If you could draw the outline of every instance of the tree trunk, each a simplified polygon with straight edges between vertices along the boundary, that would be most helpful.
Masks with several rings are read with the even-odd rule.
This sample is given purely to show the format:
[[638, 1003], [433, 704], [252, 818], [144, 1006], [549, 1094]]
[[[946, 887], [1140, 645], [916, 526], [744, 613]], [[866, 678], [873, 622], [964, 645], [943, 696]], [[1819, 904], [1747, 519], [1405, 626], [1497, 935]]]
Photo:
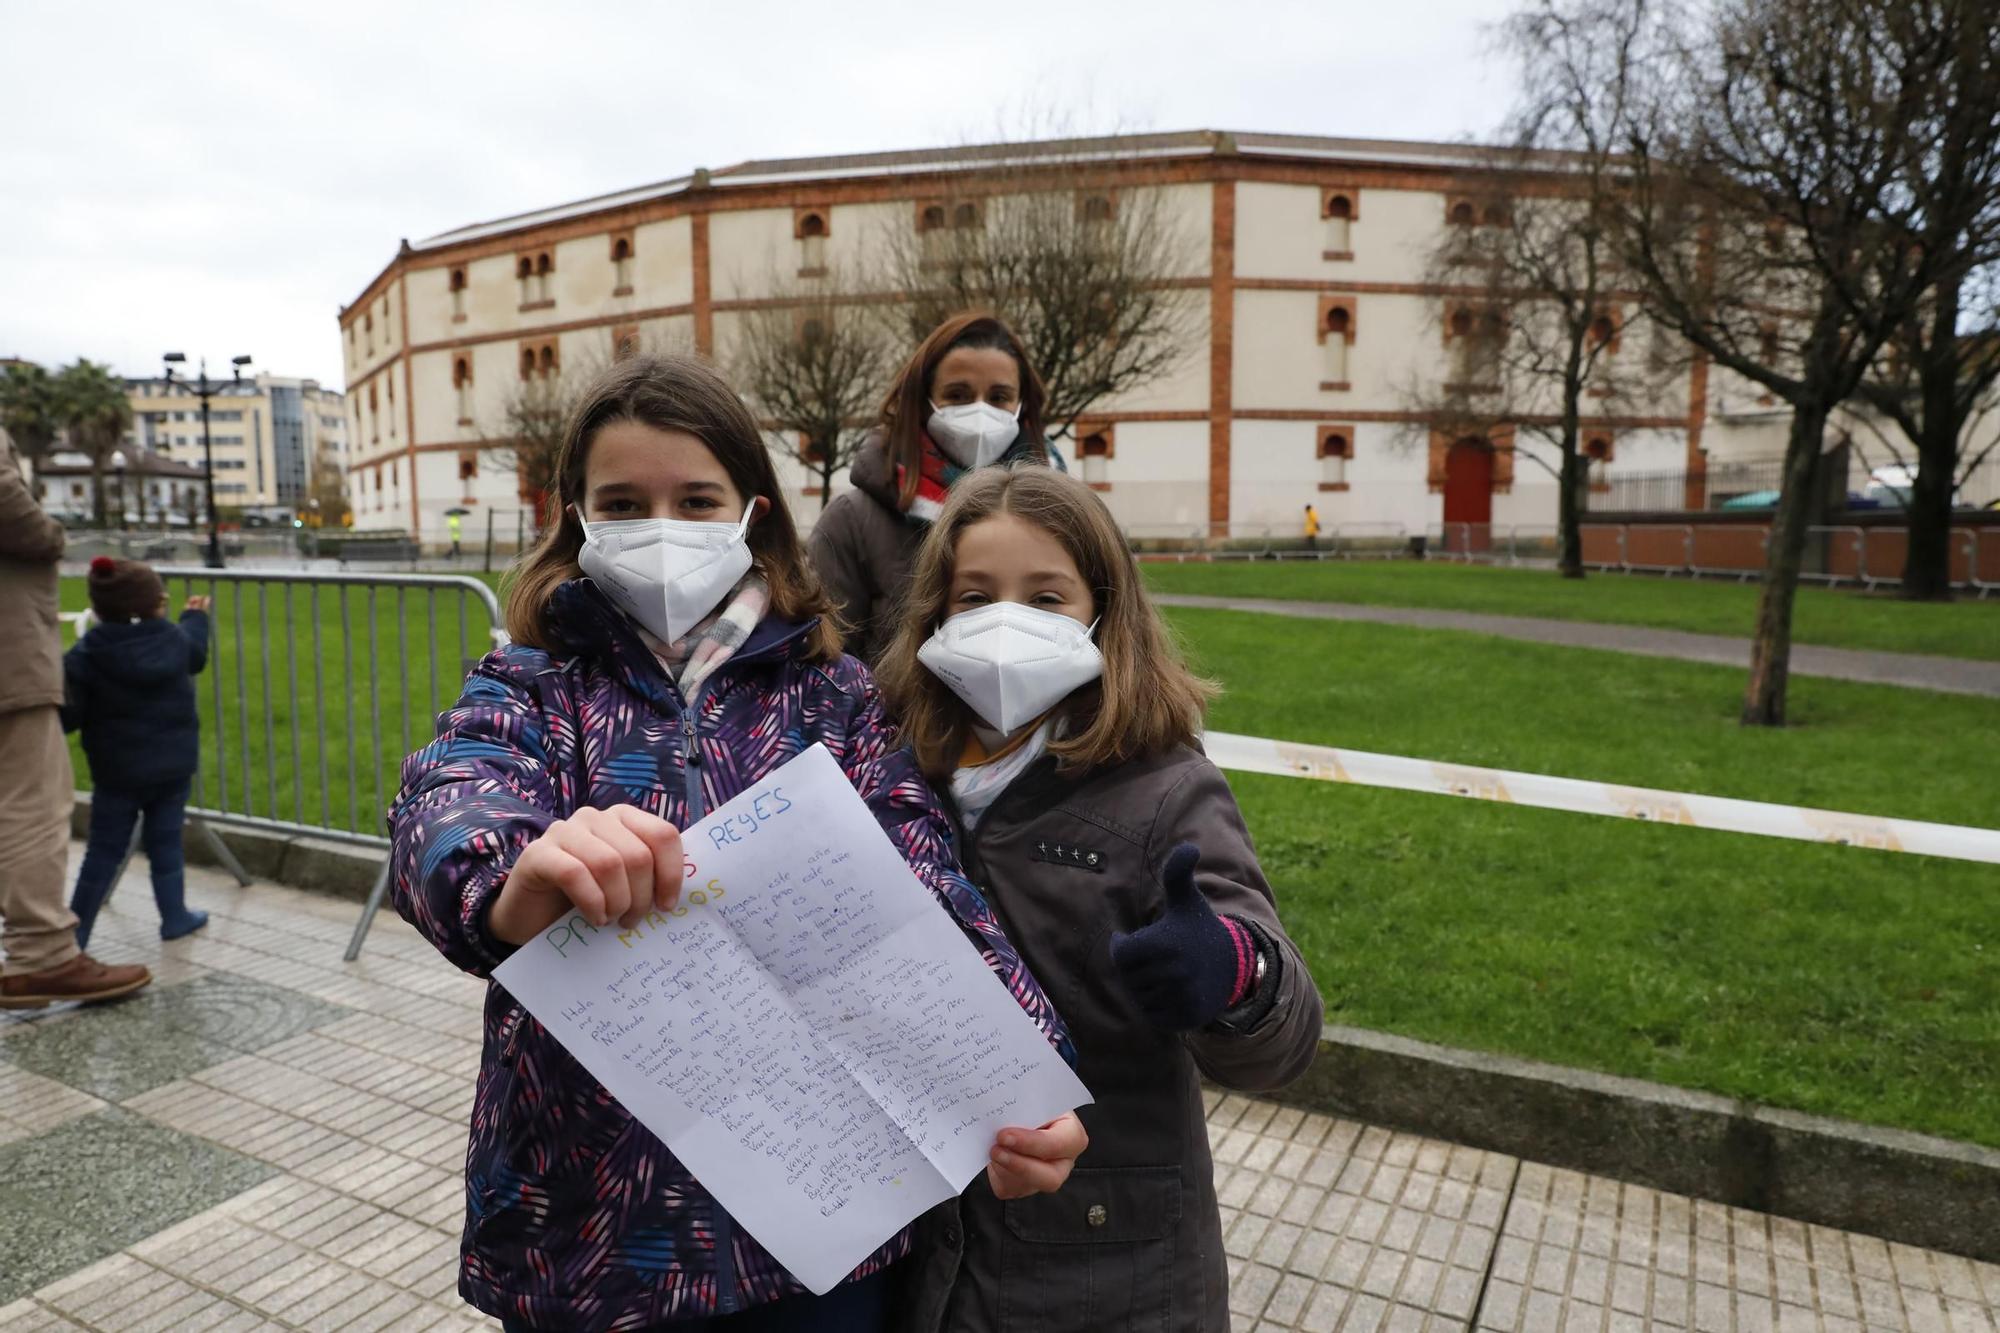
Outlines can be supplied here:
[[1946, 280], [1935, 288], [1929, 341], [1918, 369], [1922, 414], [1916, 446], [1919, 467], [1906, 503], [1907, 547], [1900, 595], [1910, 600], [1947, 600], [1951, 597], [1950, 558], [1952, 492], [1964, 416], [1959, 407], [1960, 347], [1956, 328], [1960, 305], [1960, 283]]
[[820, 513], [824, 513], [831, 500], [831, 484], [835, 469], [835, 461], [830, 445], [822, 450], [818, 467], [821, 485], [820, 490], [821, 508]]
[[1559, 488], [1559, 570], [1562, 577], [1568, 579], [1583, 579], [1585, 575], [1582, 559], [1580, 522], [1581, 518], [1580, 490], [1587, 482], [1584, 462], [1573, 446], [1564, 450], [1561, 464]]
[[96, 528], [101, 531], [107, 527], [107, 498], [105, 494], [105, 470], [100, 460], [92, 455], [90, 462], [93, 490], [93, 521]]
[[1766, 569], [1756, 616], [1749, 675], [1740, 719], [1743, 725], [1782, 726], [1785, 722], [1792, 617], [1803, 553], [1818, 497], [1815, 479], [1827, 415], [1825, 406], [1795, 406], [1788, 443], [1782, 492], [1768, 542]]
[[1939, 601], [1951, 598], [1950, 553], [1953, 485], [1957, 452], [1957, 424], [1953, 413], [1935, 416], [1927, 412], [1918, 451], [1919, 467], [1905, 508], [1908, 536], [1901, 594], [1905, 599]]

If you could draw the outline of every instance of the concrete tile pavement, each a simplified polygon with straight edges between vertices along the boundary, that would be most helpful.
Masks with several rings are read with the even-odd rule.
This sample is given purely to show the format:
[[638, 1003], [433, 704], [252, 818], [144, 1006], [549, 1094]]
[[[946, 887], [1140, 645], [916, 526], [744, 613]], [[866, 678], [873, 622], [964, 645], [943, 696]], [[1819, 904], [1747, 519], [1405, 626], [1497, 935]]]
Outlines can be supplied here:
[[[496, 1325], [458, 1302], [455, 1288], [464, 1129], [479, 1052], [479, 985], [457, 975], [400, 921], [381, 919], [358, 963], [340, 962], [353, 905], [191, 870], [190, 896], [214, 915], [209, 931], [161, 946], [140, 864], [97, 930], [98, 952], [113, 961], [166, 959], [161, 982], [125, 1006], [0, 1016], [0, 1209], [13, 1249], [0, 1244], [0, 1330], [491, 1329]], [[1210, 1092], [1208, 1102], [1236, 1330], [1246, 1333], [1569, 1333], [1763, 1333], [2000, 1333], [2000, 1268], [1728, 1208], [1237, 1095]]]

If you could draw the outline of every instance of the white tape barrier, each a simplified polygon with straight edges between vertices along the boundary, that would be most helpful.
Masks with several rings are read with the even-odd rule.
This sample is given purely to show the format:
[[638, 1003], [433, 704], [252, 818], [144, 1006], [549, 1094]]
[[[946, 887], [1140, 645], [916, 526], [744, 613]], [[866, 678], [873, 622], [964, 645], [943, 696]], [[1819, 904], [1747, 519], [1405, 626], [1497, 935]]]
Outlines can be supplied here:
[[2000, 864], [2000, 830], [1879, 817], [1475, 767], [1209, 731], [1202, 741], [1209, 758], [1221, 768], [1489, 800], [1573, 812]]

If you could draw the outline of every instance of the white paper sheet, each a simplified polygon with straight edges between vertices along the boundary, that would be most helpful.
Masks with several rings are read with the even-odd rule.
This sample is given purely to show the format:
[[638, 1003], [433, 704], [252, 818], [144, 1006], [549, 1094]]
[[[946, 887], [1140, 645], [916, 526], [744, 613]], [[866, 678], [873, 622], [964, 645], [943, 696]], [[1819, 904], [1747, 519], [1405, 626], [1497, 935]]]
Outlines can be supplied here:
[[615, 922], [600, 931], [575, 913], [517, 951], [493, 974], [632, 1114], [663, 1141], [738, 1221], [809, 1289], [823, 1294], [922, 1210], [959, 1192], [985, 1164], [998, 1129], [1041, 1125], [1091, 1097], [987, 966], [955, 921], [913, 874], [824, 746], [815, 745], [682, 834], [688, 865], [680, 908], [622, 932]]

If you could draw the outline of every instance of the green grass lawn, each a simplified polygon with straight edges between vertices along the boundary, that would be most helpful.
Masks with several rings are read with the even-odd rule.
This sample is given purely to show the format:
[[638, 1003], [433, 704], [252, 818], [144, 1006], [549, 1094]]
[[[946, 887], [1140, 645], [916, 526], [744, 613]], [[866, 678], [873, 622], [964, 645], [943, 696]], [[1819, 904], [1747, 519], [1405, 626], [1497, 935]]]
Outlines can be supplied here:
[[[2000, 1145], [2000, 868], [1269, 776], [1231, 775], [1290, 928], [1309, 958], [1334, 1021]], [[1735, 724], [1741, 673], [1729, 669], [1377, 625], [1286, 621], [1246, 614], [1177, 609], [1170, 613], [1203, 668], [1229, 687], [1211, 717], [1217, 729], [1537, 772], [1948, 822], [1994, 823], [2000, 702], [1812, 679], [1793, 683], [1794, 728], [1750, 731]]]
[[[1583, 581], [1565, 580], [1550, 571], [1412, 561], [1329, 561], [1149, 563], [1143, 567], [1150, 587], [1161, 592], [1443, 609], [1635, 625], [1747, 637], [1753, 628], [1757, 585], [1625, 575], [1592, 575]], [[1793, 631], [1799, 643], [2000, 660], [2000, 600], [1928, 604], [1901, 602], [1892, 596], [1806, 586], [1799, 591]]]
[[[2000, 1145], [2000, 868], [1276, 777], [1232, 776], [1290, 928], [1307, 952], [1332, 1020]], [[1828, 681], [1794, 680], [1791, 729], [1739, 728], [1740, 670], [1395, 627], [1174, 608], [1170, 613], [1201, 666], [1228, 687], [1211, 719], [1217, 729], [1513, 769], [1946, 822], [2000, 823], [2000, 701]], [[334, 592], [237, 595], [221, 584], [216, 659], [224, 675], [201, 678], [205, 804], [377, 833], [404, 754], [429, 739], [433, 712], [457, 695], [461, 664], [487, 643], [483, 606], [441, 599], [434, 631], [424, 599], [350, 592], [344, 613]], [[1664, 584], [1605, 578], [1585, 587], [1650, 596]], [[1415, 586], [1491, 572], [1415, 569]], [[64, 581], [65, 607], [83, 605], [82, 580]], [[1989, 607], [1885, 609], [1983, 615]]]

